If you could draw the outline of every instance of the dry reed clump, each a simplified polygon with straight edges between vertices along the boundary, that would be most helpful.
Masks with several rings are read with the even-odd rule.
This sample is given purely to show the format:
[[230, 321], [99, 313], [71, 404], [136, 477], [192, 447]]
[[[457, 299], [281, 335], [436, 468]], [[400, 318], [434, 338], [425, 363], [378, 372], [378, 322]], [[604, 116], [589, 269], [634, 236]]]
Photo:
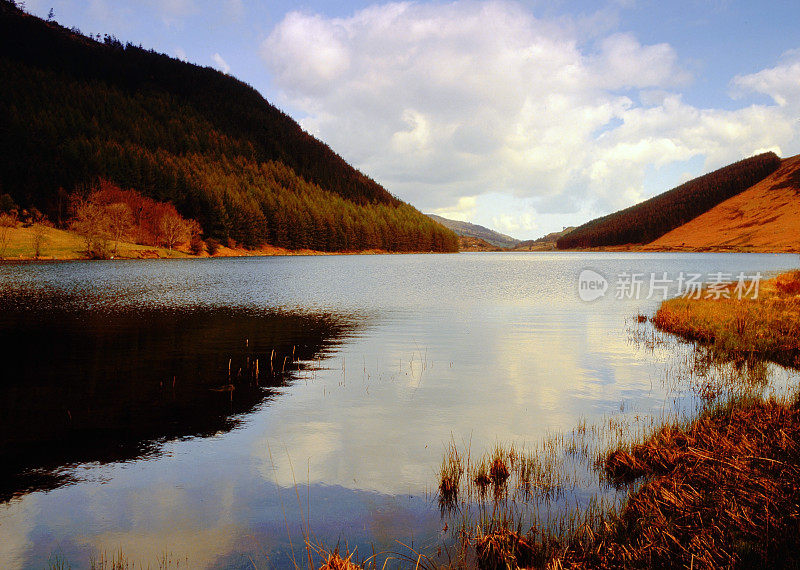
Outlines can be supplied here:
[[492, 482], [489, 472], [489, 468], [487, 462], [484, 457], [475, 468], [472, 479], [480, 497], [484, 498]]
[[506, 528], [500, 528], [477, 538], [475, 547], [477, 565], [482, 570], [505, 570], [510, 568], [531, 567], [534, 561], [536, 548], [531, 538]]
[[464, 464], [460, 453], [454, 442], [451, 442], [443, 459], [442, 466], [440, 470], [439, 497], [439, 503], [440, 507], [443, 511], [454, 507], [458, 500], [458, 495], [460, 483], [464, 472]]
[[339, 555], [338, 550], [327, 555], [325, 562], [320, 568], [319, 570], [361, 570], [361, 567], [351, 561], [353, 554], [351, 553], [347, 558], [343, 558]]
[[502, 453], [498, 451], [493, 459], [489, 471], [489, 479], [496, 489], [501, 488], [507, 481], [510, 475], [510, 471], [505, 458]]
[[673, 469], [681, 457], [685, 454], [688, 444], [688, 436], [675, 426], [664, 426], [645, 443], [641, 444], [635, 444], [629, 452], [619, 449], [612, 452], [606, 457], [603, 467], [606, 475], [609, 479], [618, 484], [627, 484], [647, 474], [661, 474], [666, 473]]
[[610, 454], [604, 465], [609, 477], [622, 481], [647, 474], [644, 485], [631, 496], [617, 518], [579, 548], [573, 547], [557, 562], [563, 566], [608, 568], [615, 567], [709, 568], [766, 566], [771, 567], [797, 566], [800, 562], [800, 415], [797, 403], [788, 404], [770, 400], [734, 405], [704, 414], [684, 430], [668, 426], [644, 443], [633, 447], [629, 452], [619, 451]]

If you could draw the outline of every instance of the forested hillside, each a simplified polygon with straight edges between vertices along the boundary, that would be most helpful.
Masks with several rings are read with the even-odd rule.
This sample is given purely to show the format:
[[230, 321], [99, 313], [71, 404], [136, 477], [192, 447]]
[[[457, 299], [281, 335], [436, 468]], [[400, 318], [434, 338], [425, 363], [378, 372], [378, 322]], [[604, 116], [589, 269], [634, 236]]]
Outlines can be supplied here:
[[620, 211], [591, 221], [575, 229], [558, 239], [557, 246], [562, 249], [648, 243], [704, 213], [724, 201], [740, 193], [776, 171], [781, 166], [781, 158], [770, 152], [740, 161], [690, 181], [641, 203]]
[[100, 42], [21, 12], [10, 0], [0, 0], [0, 179], [0, 195], [8, 193], [20, 207], [41, 209], [53, 222], [63, 222], [68, 194], [94, 186], [100, 178], [163, 202], [172, 202], [183, 216], [199, 221], [205, 236], [253, 247], [265, 243], [294, 249], [305, 248], [327, 251], [381, 248], [390, 251], [425, 250], [452, 251], [458, 248], [456, 235], [399, 200], [304, 131], [292, 119], [268, 103], [256, 90], [227, 75], [118, 41], [109, 35]]

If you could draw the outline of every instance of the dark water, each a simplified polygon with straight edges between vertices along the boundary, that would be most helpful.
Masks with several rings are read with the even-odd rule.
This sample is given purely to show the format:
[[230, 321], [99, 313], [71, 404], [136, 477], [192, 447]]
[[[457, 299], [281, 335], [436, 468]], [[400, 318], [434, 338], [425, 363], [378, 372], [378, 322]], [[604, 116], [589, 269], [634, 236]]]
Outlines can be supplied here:
[[[674, 364], [670, 351], [645, 350], [628, 339], [631, 316], [654, 313], [663, 292], [648, 296], [650, 275], [669, 276], [669, 293], [674, 295], [679, 274], [769, 274], [800, 265], [798, 255], [716, 254], [563, 254], [559, 253], [301, 257], [131, 262], [86, 262], [0, 266], [0, 345], [4, 348], [0, 392], [0, 568], [41, 568], [56, 555], [74, 568], [87, 566], [93, 557], [122, 550], [130, 561], [153, 565], [166, 553], [194, 567], [281, 567], [302, 562], [304, 538], [331, 546], [348, 544], [366, 555], [404, 543], [434, 551], [445, 536], [433, 493], [445, 443], [454, 440], [479, 453], [500, 441], [524, 445], [551, 433], [615, 413], [658, 414], [677, 398], [660, 380]], [[608, 279], [608, 293], [591, 303], [579, 298], [579, 275], [588, 268]], [[617, 296], [630, 273], [643, 276], [639, 294]]]

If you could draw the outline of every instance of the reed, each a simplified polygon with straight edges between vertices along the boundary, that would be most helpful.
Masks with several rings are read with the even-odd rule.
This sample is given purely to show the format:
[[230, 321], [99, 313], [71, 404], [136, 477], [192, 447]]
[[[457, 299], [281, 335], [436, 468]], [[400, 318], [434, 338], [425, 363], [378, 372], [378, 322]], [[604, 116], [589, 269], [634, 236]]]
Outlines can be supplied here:
[[439, 484], [439, 502], [440, 508], [444, 511], [450, 509], [457, 503], [459, 490], [461, 484], [461, 480], [465, 470], [463, 456], [453, 441], [451, 441], [445, 453], [440, 471]]
[[612, 526], [589, 545], [565, 553], [561, 562], [596, 567], [754, 567], [796, 567], [800, 561], [796, 535], [800, 526], [797, 498], [800, 494], [800, 407], [797, 396], [787, 399], [746, 399], [726, 403], [704, 413], [685, 428], [666, 426], [648, 440], [626, 452], [614, 453], [607, 458], [605, 469], [611, 478], [628, 481], [644, 476], [646, 480], [642, 487], [631, 495]]

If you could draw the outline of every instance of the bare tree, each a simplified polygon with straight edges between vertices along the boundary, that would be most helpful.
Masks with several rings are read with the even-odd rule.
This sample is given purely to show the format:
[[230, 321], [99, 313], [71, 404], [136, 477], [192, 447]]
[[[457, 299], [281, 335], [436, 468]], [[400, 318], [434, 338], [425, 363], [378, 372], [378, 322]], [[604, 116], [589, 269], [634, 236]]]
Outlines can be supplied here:
[[47, 234], [47, 230], [50, 226], [49, 220], [41, 219], [32, 226], [32, 241], [34, 256], [35, 259], [39, 259], [42, 253], [43, 248], [48, 239]]
[[173, 209], [168, 209], [162, 215], [159, 222], [159, 229], [163, 242], [170, 250], [177, 245], [188, 240], [191, 233], [191, 226]]
[[130, 207], [124, 203], [119, 202], [110, 204], [105, 207], [109, 232], [114, 241], [114, 254], [117, 255], [119, 241], [129, 232], [133, 224], [133, 215]]
[[86, 244], [86, 253], [92, 257], [107, 258], [109, 254], [108, 242], [111, 237], [106, 207], [90, 199], [75, 196], [73, 206], [75, 215], [70, 228], [83, 237]]

